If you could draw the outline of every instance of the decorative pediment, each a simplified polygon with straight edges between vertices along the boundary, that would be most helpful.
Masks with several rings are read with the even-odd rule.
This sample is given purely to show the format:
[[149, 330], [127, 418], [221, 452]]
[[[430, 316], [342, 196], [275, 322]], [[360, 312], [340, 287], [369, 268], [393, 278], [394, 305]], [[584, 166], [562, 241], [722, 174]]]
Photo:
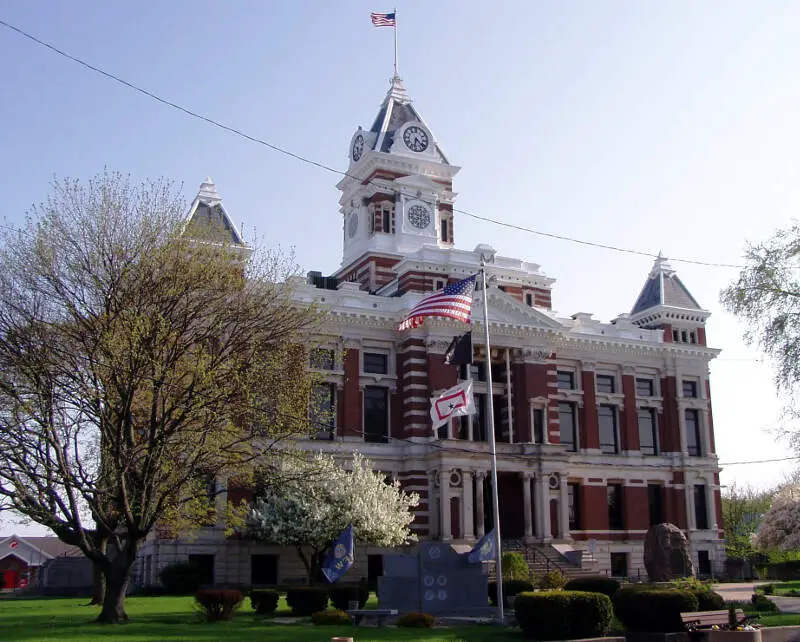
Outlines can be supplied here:
[[[550, 315], [540, 309], [528, 306], [503, 291], [496, 288], [490, 287], [487, 292], [489, 318], [490, 324], [495, 323], [535, 327], [556, 330], [563, 330], [564, 326]], [[483, 292], [476, 291], [473, 303], [471, 317], [473, 322], [483, 322]]]

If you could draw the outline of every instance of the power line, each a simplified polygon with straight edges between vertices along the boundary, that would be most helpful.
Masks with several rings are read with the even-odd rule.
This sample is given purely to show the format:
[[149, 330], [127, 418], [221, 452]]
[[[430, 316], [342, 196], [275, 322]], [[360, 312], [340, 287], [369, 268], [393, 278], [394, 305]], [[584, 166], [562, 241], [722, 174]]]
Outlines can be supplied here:
[[746, 461], [728, 462], [721, 462], [717, 465], [722, 466], [744, 465], [757, 464], [774, 463], [778, 462], [799, 460], [800, 456], [794, 456], [790, 457], [778, 458], [759, 460]]
[[[90, 70], [146, 96], [164, 105], [250, 141], [292, 158], [335, 174], [361, 181], [361, 178], [296, 153], [219, 121], [169, 100], [71, 54], [1, 19], [0, 25], [41, 46]], [[658, 254], [575, 238], [570, 236], [546, 232], [484, 216], [454, 207], [453, 211], [478, 220], [544, 237], [617, 252], [657, 259]], [[744, 265], [704, 261], [691, 259], [671, 258], [672, 262], [712, 267], [743, 269]], [[378, 184], [374, 181], [370, 180], [365, 184]]]

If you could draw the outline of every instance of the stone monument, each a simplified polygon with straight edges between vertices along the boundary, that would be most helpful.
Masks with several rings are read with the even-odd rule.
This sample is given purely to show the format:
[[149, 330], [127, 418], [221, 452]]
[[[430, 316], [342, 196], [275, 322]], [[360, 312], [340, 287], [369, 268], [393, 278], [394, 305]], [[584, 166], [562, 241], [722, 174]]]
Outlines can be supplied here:
[[661, 523], [650, 527], [646, 536], [644, 550], [644, 562], [650, 582], [663, 582], [682, 577], [694, 577], [695, 573], [688, 547], [688, 542], [683, 532], [675, 525], [668, 523]]
[[491, 616], [496, 610], [488, 605], [488, 575], [483, 564], [468, 564], [467, 553], [460, 553], [450, 544], [431, 541], [419, 543], [414, 553], [388, 555], [384, 557], [384, 575], [378, 579], [378, 600], [380, 609], [396, 609], [401, 612], [420, 611], [436, 615], [454, 615]]

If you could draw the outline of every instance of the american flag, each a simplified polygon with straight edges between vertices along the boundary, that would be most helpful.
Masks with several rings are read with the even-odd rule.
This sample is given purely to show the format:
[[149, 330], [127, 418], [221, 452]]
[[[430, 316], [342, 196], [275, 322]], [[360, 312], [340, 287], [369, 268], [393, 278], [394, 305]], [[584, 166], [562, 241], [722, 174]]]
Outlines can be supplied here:
[[473, 294], [476, 283], [476, 274], [465, 279], [449, 285], [443, 289], [427, 297], [418, 303], [401, 322], [398, 329], [403, 330], [415, 328], [423, 324], [425, 317], [447, 317], [470, 324], [470, 316]]
[[373, 25], [380, 27], [385, 26], [389, 26], [396, 27], [395, 13], [374, 13], [374, 12], [370, 14]]

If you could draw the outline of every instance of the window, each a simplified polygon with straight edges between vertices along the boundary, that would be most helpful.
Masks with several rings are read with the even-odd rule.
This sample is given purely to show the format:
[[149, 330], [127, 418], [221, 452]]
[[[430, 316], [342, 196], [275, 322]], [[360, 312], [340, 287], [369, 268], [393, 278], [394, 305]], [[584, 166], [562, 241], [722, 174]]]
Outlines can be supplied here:
[[688, 335], [686, 330], [682, 330], [681, 333], [681, 339], [683, 343], [688, 343]]
[[477, 412], [473, 416], [473, 441], [488, 441], [488, 432], [486, 424], [487, 420], [486, 406], [487, 404], [485, 394], [474, 394], [474, 400]]
[[388, 203], [380, 205], [375, 205], [371, 219], [370, 229], [371, 233], [394, 233], [395, 229], [395, 220], [394, 207]]
[[388, 373], [388, 355], [380, 353], [363, 353], [363, 372], [367, 373], [386, 374]]
[[648, 494], [649, 524], [651, 526], [662, 523], [663, 518], [662, 490], [660, 484], [648, 484], [647, 490]]
[[449, 220], [443, 218], [441, 221], [441, 242], [449, 242]]
[[308, 415], [311, 425], [310, 433], [317, 439], [333, 439], [335, 431], [335, 402], [336, 386], [332, 383], [319, 383], [313, 385], [310, 394]]
[[621, 578], [627, 578], [628, 574], [628, 553], [612, 552], [610, 555], [610, 570], [612, 577]]
[[312, 368], [323, 370], [335, 370], [335, 353], [333, 349], [321, 348], [315, 348], [311, 350], [310, 357], [310, 364]]
[[658, 444], [655, 411], [653, 408], [640, 408], [638, 411], [638, 423], [640, 450], [642, 454], [652, 456], [658, 454]]
[[527, 306], [533, 307], [534, 303], [534, 297], [532, 293], [526, 293], [525, 296], [525, 302]]
[[674, 342], [680, 342], [680, 334], [678, 330], [673, 329], [672, 333], [673, 341]]
[[706, 485], [694, 485], [694, 501], [695, 523], [696, 529], [705, 530], [709, 528], [708, 511], [706, 496]]
[[698, 397], [697, 381], [691, 380], [682, 380], [682, 393], [683, 397], [696, 398]]
[[506, 378], [505, 365], [502, 363], [495, 363], [491, 365], [491, 371], [493, 383], [505, 383]]
[[384, 387], [368, 386], [364, 388], [364, 441], [372, 443], [387, 443], [389, 426], [388, 415], [388, 389]]
[[598, 418], [600, 438], [600, 444], [601, 452], [605, 454], [616, 454], [619, 452], [617, 436], [617, 410], [615, 406], [601, 405], [598, 408]]
[[694, 331], [690, 331], [689, 334], [689, 341], [692, 345], [697, 343], [696, 333]]
[[442, 279], [435, 279], [434, 284], [434, 290], [437, 290], [435, 291], [441, 290], [445, 288], [447, 284], [446, 280]]
[[536, 443], [541, 444], [545, 443], [545, 429], [544, 422], [545, 412], [543, 408], [533, 408], [533, 441]]
[[654, 396], [654, 382], [652, 379], [644, 378], [636, 378], [636, 395], [639, 397], [650, 397]]
[[596, 391], [604, 393], [615, 393], [615, 381], [613, 375], [596, 375]]
[[575, 404], [566, 402], [561, 402], [558, 407], [559, 411], [560, 431], [560, 440], [562, 445], [566, 445], [569, 451], [577, 451], [578, 447], [577, 438], [576, 409]]
[[579, 503], [580, 491], [580, 485], [577, 483], [567, 483], [568, 498], [569, 520], [569, 530], [581, 530], [580, 509]]
[[710, 555], [708, 550], [698, 550], [698, 575], [705, 577], [708, 577], [712, 575], [711, 566]]
[[575, 389], [575, 373], [570, 371], [558, 371], [557, 376], [557, 385], [558, 389], [567, 389], [571, 390]]
[[214, 586], [214, 559], [216, 557], [212, 554], [190, 554], [188, 557], [188, 563], [197, 567], [201, 586]]
[[[465, 380], [469, 378], [476, 381], [484, 381], [484, 363], [472, 363], [474, 364], [460, 366], [460, 379]], [[469, 377], [467, 368], [470, 368], [471, 377]]]
[[698, 457], [702, 456], [701, 440], [698, 411], [694, 409], [685, 409], [685, 419], [686, 437], [687, 451], [689, 455]]
[[251, 557], [251, 585], [255, 586], [262, 585], [276, 585], [278, 582], [278, 555], [262, 554], [253, 554]]
[[609, 530], [619, 530], [623, 529], [623, 507], [622, 494], [623, 488], [621, 484], [609, 484], [607, 487], [607, 500], [608, 504]]

